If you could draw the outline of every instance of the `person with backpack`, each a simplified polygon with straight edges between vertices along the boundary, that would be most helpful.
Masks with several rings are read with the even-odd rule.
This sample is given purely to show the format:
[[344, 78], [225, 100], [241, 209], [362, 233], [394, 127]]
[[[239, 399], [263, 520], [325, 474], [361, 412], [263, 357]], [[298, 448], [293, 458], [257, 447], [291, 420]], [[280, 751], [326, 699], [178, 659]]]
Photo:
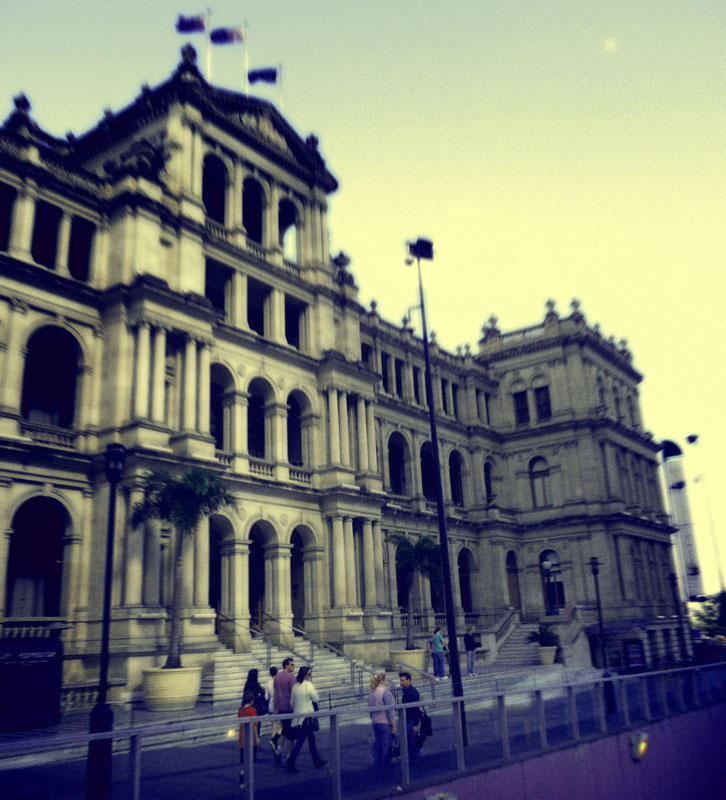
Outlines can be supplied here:
[[[409, 756], [409, 761], [415, 761], [419, 754], [418, 735], [421, 716], [421, 711], [419, 706], [405, 708], [405, 712], [407, 735], [407, 744]], [[418, 691], [412, 684], [411, 673], [404, 671], [399, 673], [399, 680], [402, 690], [401, 703], [406, 704], [420, 702], [420, 695]]]

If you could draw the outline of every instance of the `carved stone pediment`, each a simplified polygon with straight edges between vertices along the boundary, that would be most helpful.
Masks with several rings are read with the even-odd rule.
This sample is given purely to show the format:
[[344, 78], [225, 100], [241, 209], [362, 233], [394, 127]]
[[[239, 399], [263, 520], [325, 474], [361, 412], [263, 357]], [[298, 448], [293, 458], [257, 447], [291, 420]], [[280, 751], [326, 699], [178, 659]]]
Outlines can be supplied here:
[[282, 152], [287, 153], [291, 153], [290, 149], [285, 139], [275, 127], [269, 117], [263, 114], [255, 114], [248, 111], [243, 112], [237, 112], [233, 114], [233, 118], [240, 124], [273, 145]]

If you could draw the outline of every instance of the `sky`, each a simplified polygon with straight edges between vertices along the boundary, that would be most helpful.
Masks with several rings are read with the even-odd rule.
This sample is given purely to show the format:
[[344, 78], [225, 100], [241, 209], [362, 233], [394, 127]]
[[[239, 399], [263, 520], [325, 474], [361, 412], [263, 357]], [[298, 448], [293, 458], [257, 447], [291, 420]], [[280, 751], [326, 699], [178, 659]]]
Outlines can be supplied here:
[[[424, 271], [429, 326], [448, 350], [468, 343], [475, 352], [483, 323], [494, 313], [503, 331], [540, 323], [550, 298], [564, 317], [577, 297], [589, 324], [599, 323], [604, 335], [627, 339], [642, 375], [641, 400], [646, 429], [681, 444], [697, 543], [706, 592], [719, 590], [715, 550], [726, 575], [726, 506], [718, 500], [726, 479], [724, 408], [726, 213], [726, 4], [721, 0], [309, 0], [217, 0], [211, 5], [213, 27], [246, 25], [249, 67], [282, 66], [281, 87], [257, 84], [251, 92], [275, 103], [302, 137], [313, 132], [340, 187], [329, 201], [331, 252], [346, 251], [366, 305], [375, 298], [381, 316], [396, 323], [417, 300], [416, 274], [404, 265], [405, 241], [422, 235], [434, 240], [435, 258]], [[80, 3], [70, 0], [0, 0], [0, 119], [7, 117], [19, 90], [29, 95], [35, 120], [52, 134], [82, 133], [99, 121], [105, 108], [120, 109], [137, 97], [141, 84], [165, 81], [179, 61], [179, 48], [188, 40], [198, 48], [200, 68], [206, 69], [206, 47], [202, 35], [180, 36], [174, 30], [177, 14], [202, 14], [206, 7], [166, 0]], [[214, 47], [211, 82], [231, 89], [244, 90], [244, 46]], [[696, 446], [684, 443], [688, 434], [700, 435]]]

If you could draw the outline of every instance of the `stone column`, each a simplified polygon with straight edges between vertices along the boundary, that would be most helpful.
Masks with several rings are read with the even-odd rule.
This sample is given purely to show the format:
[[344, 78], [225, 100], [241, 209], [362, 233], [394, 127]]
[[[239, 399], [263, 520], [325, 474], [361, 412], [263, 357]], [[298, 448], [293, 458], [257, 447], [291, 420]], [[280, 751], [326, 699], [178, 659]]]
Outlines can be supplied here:
[[23, 323], [23, 317], [27, 314], [28, 308], [26, 304], [19, 301], [9, 300], [8, 328], [6, 338], [7, 346], [5, 350], [2, 378], [0, 382], [0, 408], [7, 408], [13, 411], [19, 411], [21, 399], [23, 370], [24, 370], [24, 355], [21, 351], [20, 342]]
[[150, 607], [156, 607], [160, 605], [161, 550], [160, 533], [161, 524], [159, 520], [152, 519], [147, 522], [145, 526], [144, 560], [143, 583], [143, 605]]
[[305, 607], [305, 615], [306, 619], [319, 616], [322, 610], [322, 603], [323, 585], [321, 578], [323, 551], [323, 547], [308, 547], [304, 549], [303, 558]]
[[247, 275], [235, 270], [232, 274], [231, 282], [232, 288], [231, 321], [233, 326], [244, 329], [248, 329], [247, 316]]
[[193, 534], [194, 542], [194, 589], [193, 594], [195, 607], [206, 607], [209, 603], [209, 521], [205, 517], [199, 524]]
[[355, 547], [353, 529], [353, 519], [350, 517], [344, 517], [343, 521], [344, 535], [345, 559], [345, 568], [347, 587], [347, 599], [349, 607], [359, 607], [357, 592], [358, 574], [355, 553]]
[[81, 605], [79, 596], [81, 592], [79, 578], [81, 566], [81, 546], [82, 540], [79, 533], [70, 530], [63, 539], [63, 559], [62, 582], [60, 604], [60, 616], [68, 620], [72, 617], [74, 609]]
[[183, 419], [182, 430], [191, 431], [196, 430], [197, 371], [196, 342], [191, 336], [188, 336], [185, 343], [184, 364], [184, 387], [183, 410]]
[[331, 600], [331, 606], [338, 608], [344, 608], [347, 602], [347, 585], [344, 531], [343, 519], [342, 516], [335, 516], [331, 518], [332, 520], [332, 549], [333, 579], [334, 596]]
[[134, 418], [139, 419], [147, 419], [149, 414], [149, 390], [150, 368], [150, 327], [148, 321], [140, 321], [137, 326], [136, 343], [134, 400]]
[[33, 225], [35, 214], [35, 198], [27, 186], [23, 186], [16, 197], [12, 213], [9, 246], [9, 254], [16, 258], [27, 261], [31, 260], [31, 252]]
[[246, 441], [247, 443], [247, 419], [248, 395], [243, 392], [236, 392], [234, 396], [234, 402], [233, 413], [234, 421], [233, 430], [234, 434], [233, 443], [233, 452], [238, 455], [247, 452]]
[[363, 547], [363, 562], [365, 607], [369, 609], [377, 606], [375, 564], [376, 560], [376, 554], [374, 546], [373, 525], [372, 520], [364, 519], [362, 525]]
[[269, 298], [270, 318], [270, 338], [274, 341], [280, 343], [286, 343], [285, 330], [285, 311], [284, 292], [278, 289], [273, 289]]
[[54, 268], [57, 273], [66, 277], [70, 277], [68, 261], [71, 223], [70, 214], [62, 213], [59, 223]]
[[143, 493], [140, 488], [135, 488], [130, 493], [128, 499], [128, 510], [125, 531], [126, 542], [125, 555], [125, 573], [126, 577], [124, 599], [124, 606], [140, 606], [142, 601], [142, 585], [144, 570], [143, 553], [144, 547], [144, 524], [140, 525], [134, 528], [131, 521], [131, 513], [136, 503], [142, 501]]
[[[270, 569], [266, 569], [265, 598], [265, 610], [274, 618], [284, 622], [290, 619], [292, 614], [291, 607], [290, 570], [291, 545], [274, 543], [265, 547], [265, 560]], [[280, 632], [290, 634], [289, 630], [282, 628]]]
[[363, 398], [359, 396], [357, 400], [356, 416], [357, 420], [358, 454], [359, 458], [358, 471], [364, 473], [369, 471], [368, 455], [367, 424], [365, 402]]
[[154, 422], [161, 424], [165, 423], [166, 363], [166, 331], [163, 325], [155, 328], [153, 339], [153, 375], [152, 382], [151, 415]]
[[249, 603], [249, 541], [235, 541], [231, 547], [229, 555], [229, 574], [228, 578], [229, 592], [228, 607], [230, 611], [230, 615], [238, 624], [247, 625], [250, 616]]
[[339, 427], [340, 433], [340, 457], [341, 463], [345, 466], [350, 466], [351, 461], [350, 456], [350, 444], [348, 418], [347, 395], [345, 391], [339, 391], [338, 396]]
[[205, 342], [200, 342], [198, 346], [199, 362], [199, 381], [198, 392], [199, 398], [198, 421], [198, 431], [202, 434], [209, 435], [210, 429], [210, 344]]
[[380, 522], [376, 520], [371, 522], [372, 528], [372, 539], [374, 555], [372, 564], [374, 573], [375, 589], [375, 595], [378, 606], [385, 606], [385, 579], [383, 569], [383, 565], [384, 545]]
[[330, 448], [329, 457], [331, 465], [340, 464], [341, 458], [339, 424], [338, 393], [337, 389], [333, 388], [328, 388], [328, 427]]
[[7, 527], [0, 535], [0, 618], [4, 617], [9, 609], [6, 609], [7, 581], [7, 577], [8, 573], [7, 568], [10, 543], [13, 532], [12, 527]]
[[275, 252], [281, 252], [281, 246], [279, 240], [279, 210], [280, 188], [276, 183], [272, 183], [270, 187], [270, 204], [267, 210], [267, 243], [266, 241], [267, 248]]
[[367, 421], [368, 455], [369, 470], [373, 473], [378, 473], [378, 465], [376, 447], [375, 424], [372, 400], [366, 402]]

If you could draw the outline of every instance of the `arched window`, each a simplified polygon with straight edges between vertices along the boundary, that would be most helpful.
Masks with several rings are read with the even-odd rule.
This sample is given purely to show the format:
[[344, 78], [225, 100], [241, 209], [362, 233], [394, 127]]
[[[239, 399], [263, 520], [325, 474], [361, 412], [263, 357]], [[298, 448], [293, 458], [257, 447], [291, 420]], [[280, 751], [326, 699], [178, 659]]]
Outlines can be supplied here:
[[211, 219], [225, 226], [226, 219], [225, 217], [226, 199], [227, 171], [221, 159], [214, 155], [210, 154], [205, 157], [203, 167], [202, 192], [202, 199], [206, 214]]
[[243, 182], [242, 213], [243, 217], [242, 222], [248, 239], [258, 244], [263, 244], [264, 193], [261, 184], [253, 178], [248, 177]]
[[303, 455], [302, 414], [300, 404], [294, 393], [288, 397], [287, 406], [287, 437], [288, 461], [291, 465], [298, 466], [303, 466]]
[[464, 502], [462, 468], [462, 458], [459, 452], [455, 450], [449, 455], [449, 473], [452, 502], [457, 506], [463, 506]]
[[536, 508], [549, 507], [552, 503], [550, 481], [550, 471], [547, 462], [544, 458], [539, 457], [532, 460], [529, 465], [529, 473], [532, 493], [533, 507]]
[[564, 585], [562, 580], [560, 559], [555, 550], [546, 550], [541, 553], [539, 561], [545, 610], [547, 615], [557, 614], [559, 609], [565, 607], [565, 596]]
[[430, 442], [425, 442], [422, 446], [420, 452], [420, 460], [422, 483], [422, 491], [425, 499], [431, 502], [436, 502], [437, 498], [437, 490], [435, 476], [433, 449]]
[[484, 465], [484, 474], [485, 496], [486, 504], [489, 505], [493, 503], [494, 497], [492, 479], [492, 473], [493, 467], [491, 461], [487, 460]]
[[398, 495], [404, 495], [408, 493], [407, 471], [408, 455], [408, 446], [406, 441], [402, 434], [395, 432], [389, 437], [388, 444], [388, 457], [389, 473], [391, 492]]
[[49, 326], [36, 331], [31, 337], [28, 343], [24, 373], [21, 406], [21, 416], [29, 422], [69, 428], [73, 427], [76, 403], [77, 376], [81, 361], [79, 344], [70, 333], [60, 328]]
[[227, 452], [233, 452], [233, 440], [232, 427], [234, 400], [234, 383], [233, 378], [229, 370], [221, 364], [213, 364], [210, 369], [210, 433], [214, 437], [216, 449]]
[[279, 245], [282, 247], [284, 259], [291, 262], [296, 263], [298, 259], [297, 248], [297, 211], [295, 206], [288, 198], [284, 198], [279, 202], [278, 217]]
[[6, 614], [11, 617], [62, 617], [61, 596], [64, 540], [69, 523], [69, 517], [64, 507], [56, 500], [46, 497], [37, 497], [25, 502], [15, 514], [12, 523], [7, 569], [6, 590]]
[[259, 378], [252, 381], [249, 388], [248, 413], [248, 453], [252, 458], [263, 459], [269, 461], [272, 455], [272, 422], [268, 417], [268, 401], [272, 399], [272, 392], [267, 382]]
[[473, 557], [471, 553], [468, 549], [462, 549], [458, 556], [458, 569], [461, 606], [464, 612], [469, 613], [473, 612], [473, 606], [471, 580]]

